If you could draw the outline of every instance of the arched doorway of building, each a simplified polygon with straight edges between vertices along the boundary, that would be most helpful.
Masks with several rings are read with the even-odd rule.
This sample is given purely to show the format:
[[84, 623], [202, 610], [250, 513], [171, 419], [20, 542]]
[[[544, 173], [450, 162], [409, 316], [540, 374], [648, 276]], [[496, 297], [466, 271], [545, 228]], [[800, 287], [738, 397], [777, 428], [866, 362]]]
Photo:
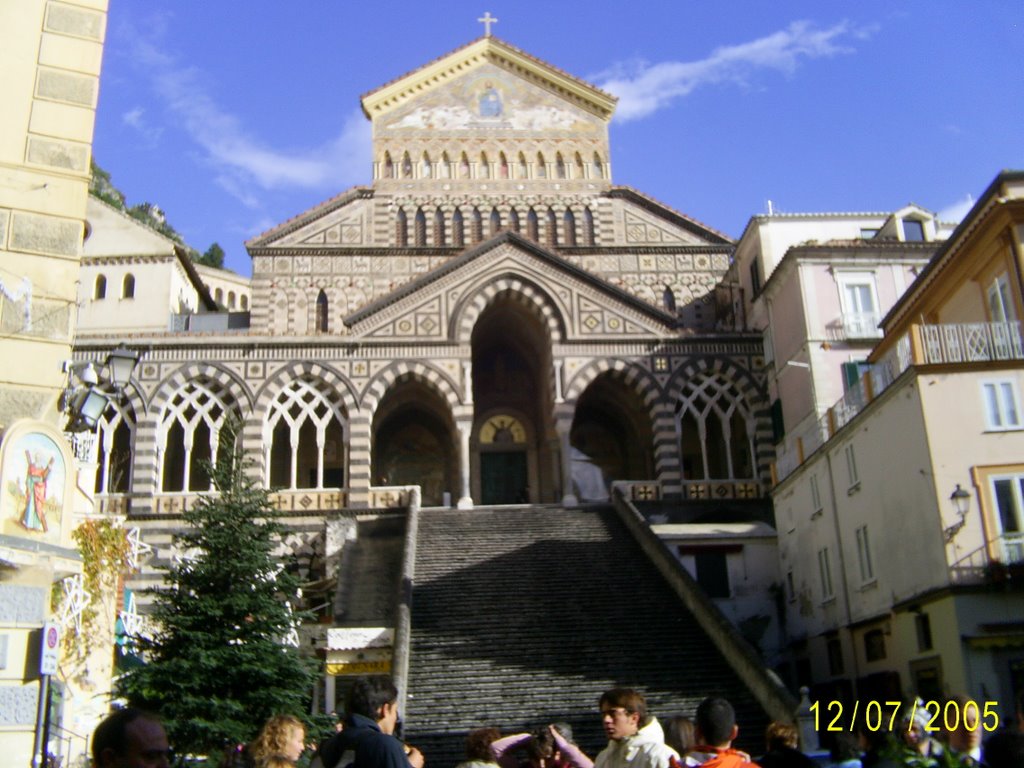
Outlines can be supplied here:
[[453, 424], [446, 403], [436, 391], [420, 380], [410, 378], [396, 382], [384, 396], [375, 412], [371, 458], [372, 484], [377, 485], [419, 485], [421, 489], [422, 506], [441, 506], [446, 492], [454, 494], [458, 488], [457, 466]]
[[516, 301], [512, 293], [496, 299], [477, 320], [472, 335], [472, 363], [474, 422], [471, 444], [473, 497], [483, 504], [504, 504], [556, 500], [556, 439], [552, 416], [553, 392], [551, 353], [547, 331], [532, 309]]
[[[569, 441], [574, 451], [574, 475], [578, 465], [590, 464], [599, 469], [603, 477], [606, 490], [614, 480], [641, 480], [654, 479], [653, 430], [649, 413], [637, 391], [625, 383], [615, 374], [610, 372], [601, 375], [590, 384], [577, 401]], [[589, 474], [597, 475], [593, 470]]]

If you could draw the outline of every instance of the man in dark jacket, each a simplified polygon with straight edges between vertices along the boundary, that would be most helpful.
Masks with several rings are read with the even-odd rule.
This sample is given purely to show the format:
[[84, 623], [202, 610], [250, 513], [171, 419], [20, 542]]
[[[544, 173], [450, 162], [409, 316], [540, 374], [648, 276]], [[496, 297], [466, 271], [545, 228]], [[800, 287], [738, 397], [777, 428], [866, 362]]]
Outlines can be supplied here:
[[398, 718], [397, 689], [389, 676], [371, 676], [356, 678], [346, 698], [346, 721], [342, 731], [321, 744], [311, 768], [423, 768], [425, 760], [420, 750], [405, 745], [393, 735]]

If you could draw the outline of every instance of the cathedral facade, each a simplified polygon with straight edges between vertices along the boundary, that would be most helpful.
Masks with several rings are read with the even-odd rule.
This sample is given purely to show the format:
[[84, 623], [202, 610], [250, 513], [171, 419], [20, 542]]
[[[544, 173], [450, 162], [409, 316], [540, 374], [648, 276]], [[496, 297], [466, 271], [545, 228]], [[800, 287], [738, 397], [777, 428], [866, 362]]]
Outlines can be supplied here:
[[[225, 427], [233, 418], [242, 424], [242, 447], [281, 509], [309, 513], [403, 503], [402, 488], [420, 486], [422, 506], [585, 502], [607, 499], [612, 481], [642, 482], [646, 497], [739, 499], [766, 496], [772, 443], [761, 336], [742, 327], [742, 298], [727, 278], [734, 243], [728, 237], [629, 187], [613, 185], [608, 129], [615, 98], [489, 34], [362, 97], [373, 132], [372, 183], [342, 193], [247, 242], [253, 263], [250, 327], [244, 331], [130, 334], [123, 341], [142, 353], [134, 384], [100, 421], [97, 437], [97, 502], [101, 509], [141, 516], [174, 515], [211, 484], [202, 463], [223, 449]], [[113, 345], [112, 335], [79, 336], [77, 356], [100, 359]]]

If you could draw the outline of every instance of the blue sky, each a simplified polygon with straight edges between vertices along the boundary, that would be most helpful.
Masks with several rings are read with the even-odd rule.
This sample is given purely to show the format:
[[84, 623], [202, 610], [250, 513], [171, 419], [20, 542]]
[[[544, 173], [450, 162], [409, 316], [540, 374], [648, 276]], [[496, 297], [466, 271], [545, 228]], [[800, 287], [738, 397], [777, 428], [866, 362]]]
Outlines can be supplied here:
[[252, 271], [243, 241], [350, 187], [371, 182], [370, 129], [359, 107], [359, 96], [482, 35], [478, 19], [487, 9], [498, 19], [493, 34], [621, 97], [610, 135], [613, 182], [631, 186], [735, 238], [770, 199], [778, 212], [892, 210], [910, 202], [953, 216], [1003, 168], [1024, 168], [1024, 3], [998, 0], [862, 0], [858, 3], [689, 1], [623, 2], [561, 0], [557, 3], [447, 0], [443, 3], [249, 0], [245, 3], [190, 0], [111, 0], [93, 155], [133, 203], [157, 202], [190, 244], [201, 251], [217, 240], [227, 252], [227, 266], [246, 275]]

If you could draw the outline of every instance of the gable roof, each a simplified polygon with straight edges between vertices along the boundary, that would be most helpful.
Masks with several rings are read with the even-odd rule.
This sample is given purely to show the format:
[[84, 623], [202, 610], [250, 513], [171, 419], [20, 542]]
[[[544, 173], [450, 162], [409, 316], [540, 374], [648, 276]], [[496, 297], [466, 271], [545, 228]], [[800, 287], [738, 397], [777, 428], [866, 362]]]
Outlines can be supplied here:
[[351, 327], [387, 307], [413, 294], [492, 250], [503, 243], [509, 243], [593, 286], [634, 309], [671, 328], [675, 327], [678, 319], [673, 315], [638, 298], [625, 290], [603, 280], [517, 233], [507, 230], [475, 246], [420, 277], [401, 286], [344, 318], [345, 325]]
[[316, 219], [346, 205], [356, 199], [373, 197], [374, 192], [373, 188], [362, 186], [354, 186], [271, 228], [251, 238], [244, 243], [247, 249], [268, 246], [274, 240], [297, 230]]
[[524, 78], [540, 84], [580, 107], [606, 120], [610, 119], [617, 102], [616, 97], [529, 54], [494, 36], [483, 36], [363, 95], [361, 101], [364, 113], [371, 120], [392, 110], [413, 96], [422, 94], [424, 88], [446, 80], [454, 75], [488, 62], [511, 71]]
[[708, 226], [629, 186], [618, 185], [610, 189], [607, 193], [609, 197], [628, 200], [677, 225], [699, 236], [708, 240], [713, 244], [728, 245], [736, 245], [734, 241], [727, 235]]

